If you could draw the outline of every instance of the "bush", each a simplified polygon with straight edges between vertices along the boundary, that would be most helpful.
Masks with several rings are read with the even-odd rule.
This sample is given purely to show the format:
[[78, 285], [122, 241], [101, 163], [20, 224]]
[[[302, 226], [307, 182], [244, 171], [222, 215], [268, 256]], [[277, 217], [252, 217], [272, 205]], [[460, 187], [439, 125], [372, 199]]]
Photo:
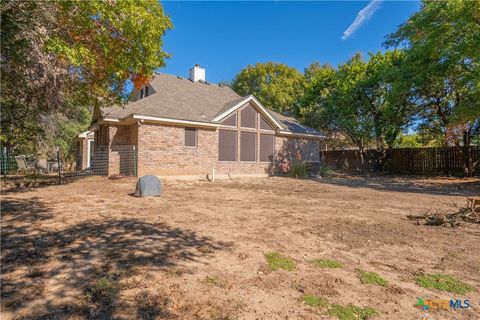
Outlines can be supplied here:
[[297, 160], [293, 160], [289, 174], [290, 177], [299, 178], [304, 178], [308, 177], [308, 172], [306, 164], [302, 161]]
[[322, 177], [331, 177], [333, 175], [334, 171], [330, 167], [323, 165], [321, 165], [319, 169], [319, 175]]

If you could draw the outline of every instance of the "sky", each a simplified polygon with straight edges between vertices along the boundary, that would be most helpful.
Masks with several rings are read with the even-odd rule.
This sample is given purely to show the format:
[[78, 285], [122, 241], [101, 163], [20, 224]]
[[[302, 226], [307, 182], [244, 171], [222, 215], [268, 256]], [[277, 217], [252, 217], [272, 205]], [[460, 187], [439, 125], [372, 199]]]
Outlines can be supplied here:
[[197, 63], [206, 69], [206, 80], [215, 83], [222, 81], [231, 81], [240, 70], [250, 64], [269, 61], [286, 64], [302, 71], [313, 62], [328, 63], [335, 66], [345, 61], [358, 51], [364, 54], [384, 49], [382, 45], [386, 35], [396, 30], [397, 26], [409, 18], [420, 6], [419, 1], [361, 1], [285, 2], [281, 1], [269, 2], [183, 2], [162, 2], [165, 12], [172, 20], [174, 27], [164, 36], [164, 50], [172, 55], [160, 72], [188, 77], [188, 70]]

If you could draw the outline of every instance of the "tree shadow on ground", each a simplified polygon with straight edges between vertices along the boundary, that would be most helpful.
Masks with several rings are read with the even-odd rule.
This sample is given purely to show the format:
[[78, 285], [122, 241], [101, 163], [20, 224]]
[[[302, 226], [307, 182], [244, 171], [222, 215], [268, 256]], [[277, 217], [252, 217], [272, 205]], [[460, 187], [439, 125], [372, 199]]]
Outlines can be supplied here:
[[[365, 175], [343, 175], [322, 179], [315, 178], [311, 180], [322, 183], [353, 188], [368, 188], [380, 191], [429, 194], [434, 195], [447, 195], [478, 196], [480, 193], [480, 179], [473, 179], [463, 180], [459, 178], [445, 181], [440, 181], [441, 177], [410, 176], [404, 175], [400, 176], [396, 175], [379, 175], [375, 176]], [[422, 179], [427, 179], [424, 181], [419, 181]]]
[[[208, 237], [200, 236], [190, 231], [172, 227], [164, 223], [150, 223], [133, 218], [116, 220], [110, 219], [84, 222], [68, 226], [68, 221], [60, 224], [53, 220], [54, 213], [37, 198], [21, 199], [3, 198], [1, 205], [2, 210], [1, 265], [1, 287], [2, 309], [15, 314], [20, 318], [41, 319], [61, 318], [75, 316], [83, 318], [108, 319], [113, 318], [115, 309], [124, 302], [117, 300], [122, 289], [119, 283], [135, 274], [136, 270], [146, 268], [150, 271], [161, 271], [186, 261], [195, 261], [202, 262], [217, 251], [228, 248], [231, 244], [215, 241]], [[141, 297], [135, 300], [129, 310], [137, 314], [136, 318], [171, 318], [175, 316], [168, 311], [169, 304], [168, 297], [153, 297], [147, 292]], [[54, 229], [57, 224], [60, 228]]]

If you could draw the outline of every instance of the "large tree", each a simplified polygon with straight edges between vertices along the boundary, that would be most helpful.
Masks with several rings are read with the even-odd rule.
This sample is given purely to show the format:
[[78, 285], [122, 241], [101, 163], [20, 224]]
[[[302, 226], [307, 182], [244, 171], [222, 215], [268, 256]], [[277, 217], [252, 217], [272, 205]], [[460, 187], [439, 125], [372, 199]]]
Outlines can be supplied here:
[[375, 147], [381, 151], [391, 147], [402, 130], [409, 123], [413, 102], [410, 98], [409, 89], [405, 80], [406, 76], [401, 73], [403, 55], [399, 50], [385, 53], [370, 54], [369, 59], [365, 61], [361, 55], [357, 54], [344, 64], [335, 69], [329, 66], [311, 65], [306, 71], [306, 90], [301, 111], [302, 116], [308, 124], [334, 135], [341, 135], [349, 138], [354, 145], [359, 148], [363, 156], [365, 148]]
[[44, 151], [53, 145], [63, 144], [74, 136], [74, 131], [85, 128], [88, 121], [88, 108], [98, 104], [121, 102], [128, 96], [125, 88], [128, 80], [140, 85], [150, 77], [154, 69], [163, 66], [166, 54], [162, 49], [162, 36], [171, 26], [170, 20], [164, 14], [161, 6], [156, 0], [140, 1], [127, 0], [119, 1], [103, 1], [99, 0], [83, 1], [66, 0], [60, 1], [19, 1], [7, 0], [1, 2], [1, 97], [2, 113], [0, 138], [3, 145], [8, 145], [24, 152]]
[[422, 120], [420, 128], [422, 132], [441, 135], [443, 144], [448, 144], [452, 137], [454, 132], [460, 128], [463, 132], [464, 144], [468, 145], [471, 137], [474, 132], [475, 124], [480, 117], [480, 50], [480, 1], [466, 1], [451, 0], [447, 1], [422, 1], [421, 10], [400, 26], [397, 31], [389, 36], [385, 46], [401, 46], [405, 48], [406, 56], [404, 66], [411, 77], [412, 94], [416, 96], [418, 104], [418, 114]]
[[253, 66], [249, 65], [237, 74], [232, 83], [232, 87], [238, 94], [243, 95], [253, 94], [259, 99], [261, 103], [275, 111], [289, 115], [297, 115], [299, 108], [299, 103], [304, 90], [304, 79], [302, 74], [296, 69], [283, 64], [270, 62], [266, 63], [258, 63]]

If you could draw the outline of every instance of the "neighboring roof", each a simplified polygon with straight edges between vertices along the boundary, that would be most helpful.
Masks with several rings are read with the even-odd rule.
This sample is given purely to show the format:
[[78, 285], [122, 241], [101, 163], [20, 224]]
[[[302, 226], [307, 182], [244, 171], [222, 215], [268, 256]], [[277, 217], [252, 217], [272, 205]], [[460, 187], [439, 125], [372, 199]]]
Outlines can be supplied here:
[[105, 118], [123, 119], [131, 115], [201, 122], [210, 123], [218, 123], [220, 117], [229, 110], [250, 101], [254, 101], [263, 111], [269, 115], [276, 124], [284, 132], [321, 136], [321, 133], [311, 128], [302, 125], [294, 118], [285, 116], [265, 108], [251, 95], [243, 98], [227, 86], [222, 86], [205, 82], [193, 82], [189, 79], [160, 73], [156, 73], [149, 85], [154, 89], [154, 93], [142, 99], [130, 102], [124, 107], [115, 106], [101, 109], [101, 115]]

